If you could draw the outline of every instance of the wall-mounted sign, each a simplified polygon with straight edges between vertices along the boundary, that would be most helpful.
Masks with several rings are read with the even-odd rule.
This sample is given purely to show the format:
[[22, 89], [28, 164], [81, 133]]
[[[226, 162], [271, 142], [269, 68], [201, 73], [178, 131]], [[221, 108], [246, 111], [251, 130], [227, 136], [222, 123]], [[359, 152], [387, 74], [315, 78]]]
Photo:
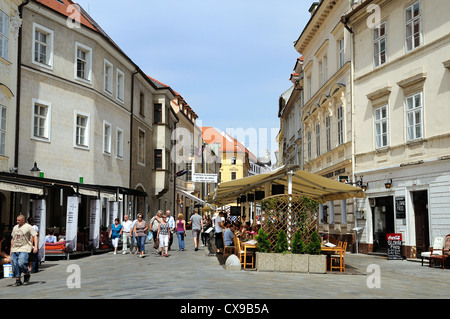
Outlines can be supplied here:
[[195, 182], [215, 183], [217, 183], [218, 175], [216, 174], [209, 174], [197, 173], [193, 173], [192, 176], [192, 181]]
[[405, 203], [405, 197], [396, 197], [395, 200], [396, 218], [398, 219], [402, 219], [406, 218]]

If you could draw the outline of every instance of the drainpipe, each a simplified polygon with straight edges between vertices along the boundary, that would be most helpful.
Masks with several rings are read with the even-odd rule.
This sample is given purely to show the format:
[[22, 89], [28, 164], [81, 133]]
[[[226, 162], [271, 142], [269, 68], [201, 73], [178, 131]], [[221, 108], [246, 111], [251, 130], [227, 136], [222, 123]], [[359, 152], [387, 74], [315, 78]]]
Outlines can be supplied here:
[[[14, 167], [19, 167], [18, 163], [19, 163], [18, 159], [19, 155], [19, 144], [20, 122], [20, 113], [21, 107], [20, 109], [21, 97], [21, 75], [22, 53], [22, 36], [23, 24], [19, 30], [18, 42], [17, 65], [17, 77], [16, 100], [16, 117], [15, 140], [14, 163]], [[23, 19], [23, 9], [31, 0], [25, 0], [19, 5], [18, 9], [19, 13], [19, 17]]]

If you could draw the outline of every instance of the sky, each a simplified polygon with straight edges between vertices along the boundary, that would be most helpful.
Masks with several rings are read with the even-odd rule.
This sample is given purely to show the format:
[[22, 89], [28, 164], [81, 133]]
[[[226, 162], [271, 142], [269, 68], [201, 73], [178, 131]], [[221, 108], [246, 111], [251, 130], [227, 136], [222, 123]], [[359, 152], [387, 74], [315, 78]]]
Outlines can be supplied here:
[[299, 0], [168, 0], [161, 1], [148, 0], [74, 0], [82, 6], [101, 27], [138, 66], [150, 76], [168, 85], [183, 97], [198, 115], [197, 125], [210, 126], [232, 133], [256, 156], [265, 156], [268, 149], [273, 156], [278, 147], [274, 139], [279, 131], [278, 99], [292, 84], [289, 80], [299, 54], [294, 48], [294, 44], [309, 20], [310, 14], [308, 10], [313, 1]]

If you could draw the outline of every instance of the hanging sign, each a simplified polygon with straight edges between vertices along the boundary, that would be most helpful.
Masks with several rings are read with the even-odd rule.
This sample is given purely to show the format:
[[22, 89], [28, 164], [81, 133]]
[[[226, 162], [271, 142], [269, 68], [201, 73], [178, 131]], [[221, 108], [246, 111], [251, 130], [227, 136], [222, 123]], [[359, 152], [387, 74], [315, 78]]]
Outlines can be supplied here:
[[195, 182], [215, 183], [217, 183], [218, 174], [209, 174], [197, 173], [193, 173], [192, 176], [192, 181]]
[[89, 241], [92, 248], [97, 249], [99, 248], [100, 222], [100, 216], [101, 202], [99, 199], [95, 199], [90, 201], [90, 228]]
[[67, 197], [67, 206], [66, 229], [66, 253], [75, 252], [77, 249], [77, 238], [78, 216], [78, 210], [79, 206], [78, 197]]

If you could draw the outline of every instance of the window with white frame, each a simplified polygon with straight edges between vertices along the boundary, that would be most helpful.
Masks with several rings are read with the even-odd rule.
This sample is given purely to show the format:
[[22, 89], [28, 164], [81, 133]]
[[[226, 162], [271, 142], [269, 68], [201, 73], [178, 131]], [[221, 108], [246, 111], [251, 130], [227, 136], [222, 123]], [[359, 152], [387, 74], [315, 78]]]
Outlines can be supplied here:
[[337, 110], [337, 129], [338, 141], [338, 145], [340, 145], [344, 143], [344, 111], [343, 106], [339, 106]]
[[117, 99], [121, 101], [122, 102], [124, 102], [124, 74], [121, 70], [117, 69], [116, 74], [116, 83], [117, 87], [116, 94]]
[[321, 61], [319, 61], [319, 83], [320, 87], [322, 87], [324, 83], [324, 73], [323, 62]]
[[416, 48], [422, 44], [422, 32], [421, 5], [420, 0], [406, 8], [405, 12], [406, 34], [406, 51], [412, 50]]
[[146, 146], [145, 139], [145, 131], [139, 129], [138, 142], [138, 163], [142, 165], [145, 165], [145, 144]]
[[9, 58], [9, 32], [10, 34], [9, 22], [10, 18], [7, 14], [0, 10], [0, 57], [6, 60], [10, 59]]
[[323, 55], [322, 62], [323, 68], [324, 84], [328, 79], [328, 59], [326, 54], [324, 57]]
[[321, 153], [320, 132], [320, 124], [316, 124], [316, 154], [318, 157]]
[[112, 95], [113, 89], [113, 64], [109, 62], [109, 61], [105, 59], [104, 62], [104, 90], [108, 93]]
[[34, 23], [33, 26], [33, 54], [32, 52], [33, 59], [33, 63], [52, 69], [53, 67], [53, 54], [54, 32], [49, 29]]
[[388, 146], [388, 112], [387, 105], [384, 105], [379, 107], [374, 110], [375, 130], [375, 136], [376, 148], [380, 148]]
[[33, 99], [33, 117], [32, 121], [33, 125], [32, 132], [32, 138], [44, 141], [50, 141], [50, 134], [51, 112], [51, 104], [43, 101]]
[[374, 58], [374, 67], [378, 67], [386, 62], [386, 22], [383, 22], [378, 26], [373, 29], [373, 38]]
[[91, 82], [92, 66], [92, 49], [80, 43], [76, 42], [75, 49], [76, 58], [75, 67], [75, 78], [84, 81]]
[[119, 128], [116, 128], [116, 157], [122, 159], [123, 157], [124, 152], [123, 145], [123, 130]]
[[311, 160], [312, 158], [312, 140], [311, 131], [308, 131], [307, 134], [307, 150], [308, 160]]
[[78, 148], [88, 149], [89, 147], [90, 122], [90, 118], [89, 114], [84, 113], [76, 111], [75, 112], [75, 129], [74, 136], [75, 140], [74, 142], [74, 146]]
[[338, 63], [340, 69], [344, 64], [345, 60], [344, 43], [344, 37], [341, 37], [338, 41]]
[[6, 142], [7, 122], [7, 108], [4, 106], [0, 105], [0, 151], [0, 155], [6, 156]]
[[330, 116], [326, 116], [325, 120], [326, 128], [326, 142], [327, 152], [331, 151], [331, 118]]
[[111, 124], [105, 121], [103, 123], [103, 153], [109, 155], [111, 154], [111, 144], [112, 136], [111, 132], [112, 132]]
[[406, 97], [406, 104], [407, 126], [407, 140], [409, 141], [422, 138], [423, 136], [423, 105], [422, 92]]

